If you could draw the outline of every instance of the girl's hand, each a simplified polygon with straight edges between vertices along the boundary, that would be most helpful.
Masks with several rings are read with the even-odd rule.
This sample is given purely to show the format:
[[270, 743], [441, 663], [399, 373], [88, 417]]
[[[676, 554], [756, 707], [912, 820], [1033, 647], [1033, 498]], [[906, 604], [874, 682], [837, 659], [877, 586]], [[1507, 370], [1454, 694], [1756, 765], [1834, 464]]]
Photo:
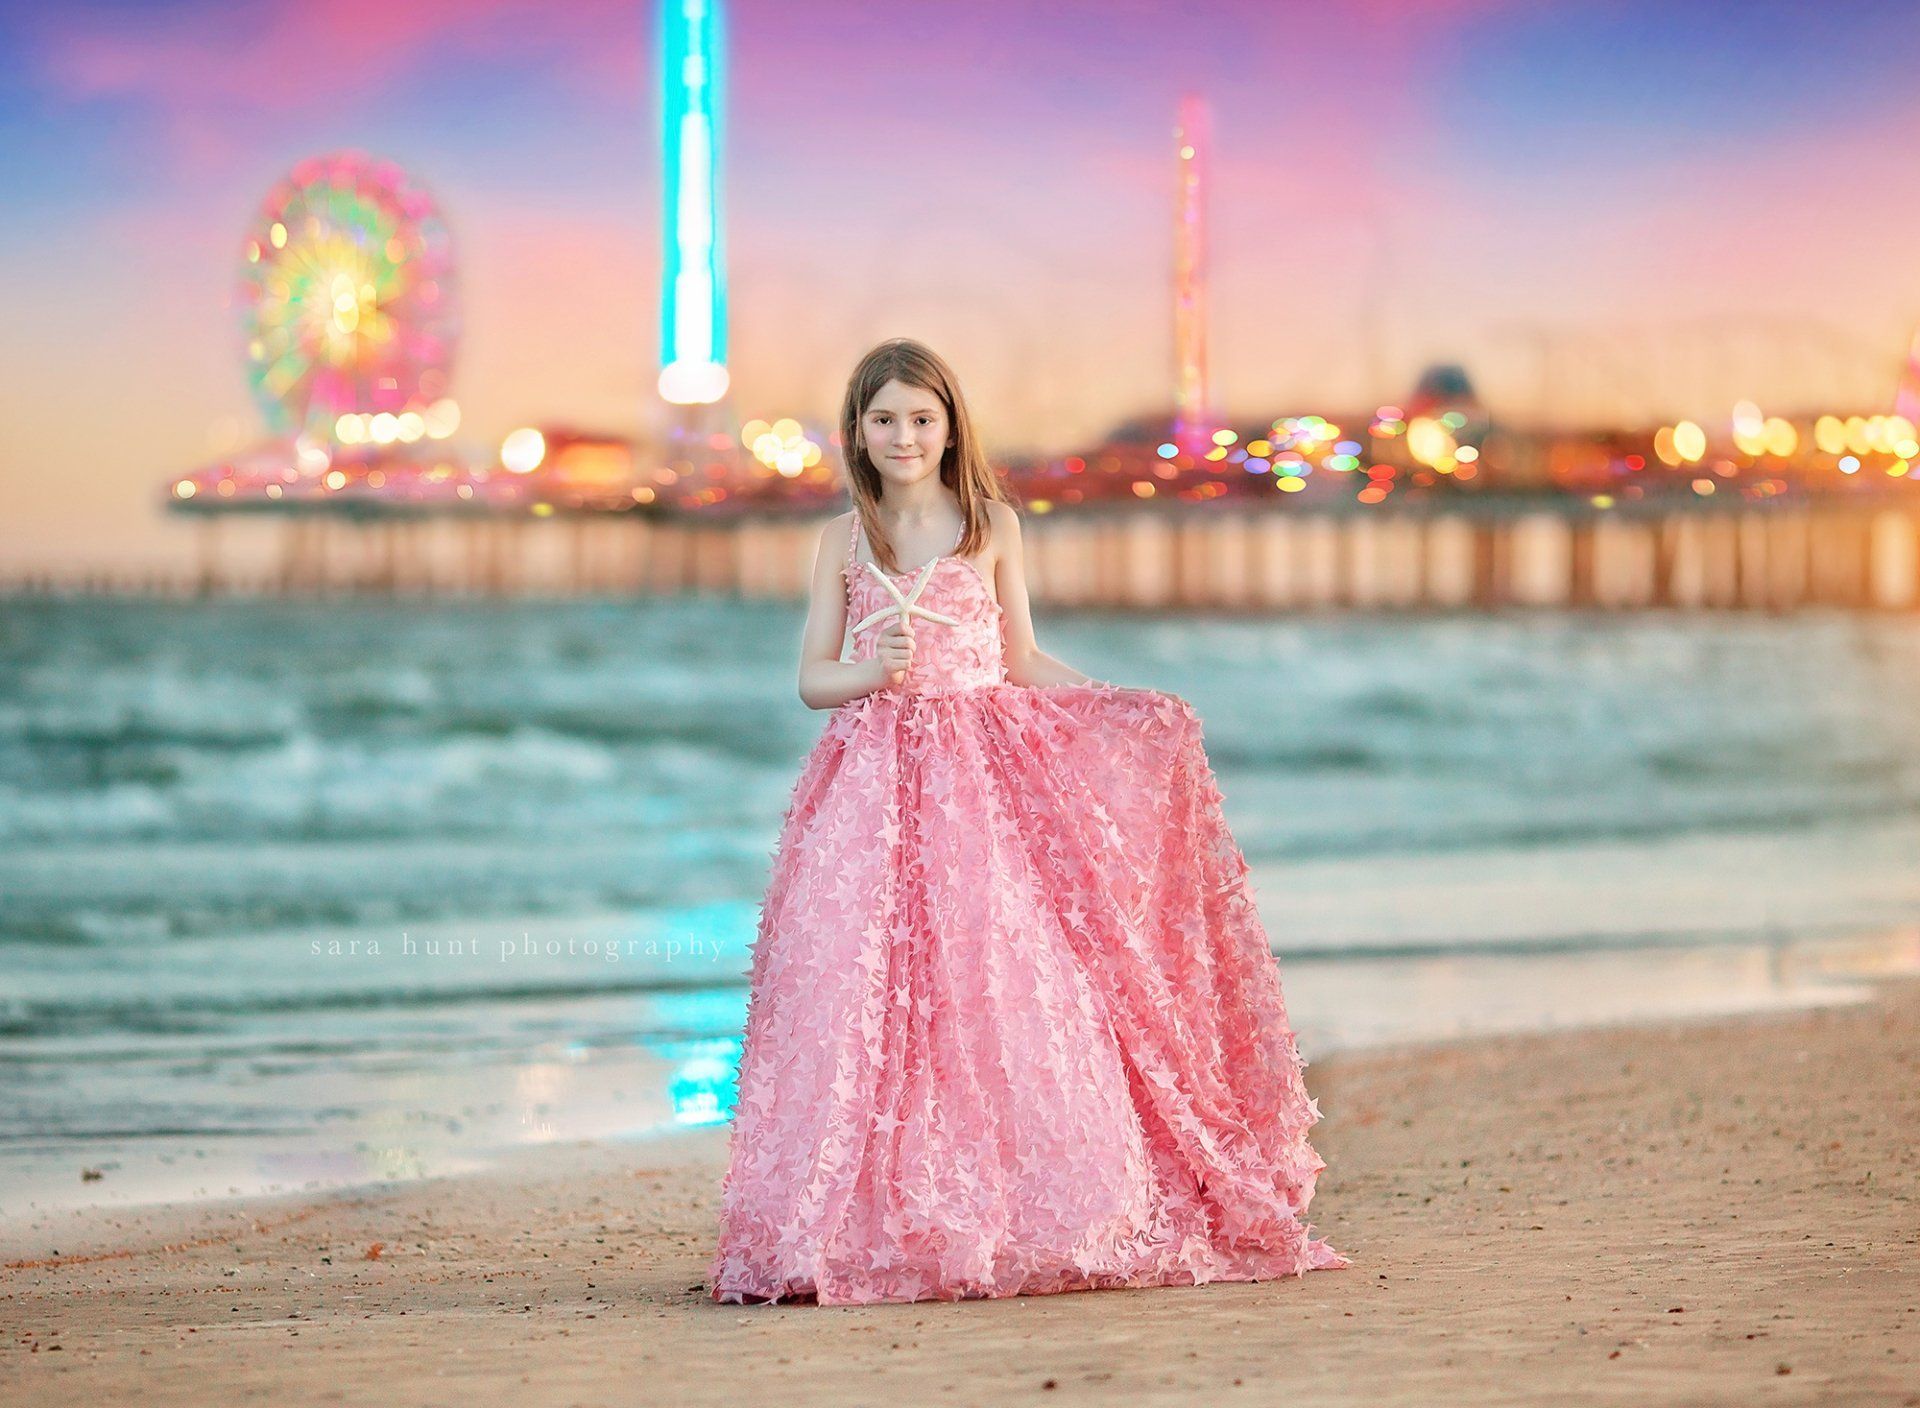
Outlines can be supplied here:
[[882, 663], [889, 684], [899, 684], [903, 682], [912, 662], [914, 637], [911, 625], [897, 617], [882, 628], [877, 638], [876, 656]]

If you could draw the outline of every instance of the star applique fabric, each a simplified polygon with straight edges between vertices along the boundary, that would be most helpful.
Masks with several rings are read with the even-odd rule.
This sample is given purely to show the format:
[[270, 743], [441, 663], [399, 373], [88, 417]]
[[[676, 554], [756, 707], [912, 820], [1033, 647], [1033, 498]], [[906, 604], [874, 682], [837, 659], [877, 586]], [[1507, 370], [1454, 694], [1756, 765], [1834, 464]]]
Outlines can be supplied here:
[[884, 623], [905, 616], [915, 624], [915, 660], [906, 680], [835, 709], [803, 766], [775, 850], [753, 955], [748, 1015], [710, 1285], [715, 1301], [855, 1304], [1275, 1278], [1351, 1264], [1303, 1220], [1324, 1164], [1307, 1137], [1321, 1113], [1307, 1091], [1278, 973], [1189, 703], [1165, 692], [1102, 685], [1026, 688], [1006, 680], [1002, 614], [975, 566], [950, 554], [895, 578], [860, 560], [857, 526], [846, 579], [854, 659], [871, 659]]

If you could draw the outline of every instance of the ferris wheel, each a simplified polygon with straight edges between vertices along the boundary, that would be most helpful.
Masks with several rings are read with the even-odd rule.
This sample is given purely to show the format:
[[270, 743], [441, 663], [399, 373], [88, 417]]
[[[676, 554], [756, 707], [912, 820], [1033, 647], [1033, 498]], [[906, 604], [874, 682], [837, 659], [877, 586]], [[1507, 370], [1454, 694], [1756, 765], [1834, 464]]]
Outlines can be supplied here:
[[324, 441], [360, 438], [342, 429], [375, 417], [424, 417], [445, 397], [459, 321], [450, 236], [436, 204], [424, 187], [393, 163], [348, 150], [303, 160], [271, 189], [245, 239], [238, 295], [250, 385], [263, 414], [276, 430]]

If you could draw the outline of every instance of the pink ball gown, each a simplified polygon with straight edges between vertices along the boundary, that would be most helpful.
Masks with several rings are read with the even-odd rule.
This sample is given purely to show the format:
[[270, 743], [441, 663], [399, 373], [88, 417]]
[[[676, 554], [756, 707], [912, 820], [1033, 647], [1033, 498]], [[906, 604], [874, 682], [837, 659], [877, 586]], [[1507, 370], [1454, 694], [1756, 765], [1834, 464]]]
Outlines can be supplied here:
[[917, 643], [907, 679], [836, 708], [802, 768], [782, 830], [760, 919], [711, 1293], [721, 1303], [811, 1298], [822, 1304], [897, 1302], [1272, 1278], [1350, 1264], [1302, 1221], [1323, 1163], [1307, 1139], [1321, 1112], [1307, 1094], [1277, 971], [1190, 704], [1172, 694], [1102, 685], [1023, 688], [1006, 679], [1001, 611], [976, 566], [949, 554], [898, 577], [860, 560], [857, 514], [846, 584], [855, 659], [872, 659], [883, 623], [909, 610]]

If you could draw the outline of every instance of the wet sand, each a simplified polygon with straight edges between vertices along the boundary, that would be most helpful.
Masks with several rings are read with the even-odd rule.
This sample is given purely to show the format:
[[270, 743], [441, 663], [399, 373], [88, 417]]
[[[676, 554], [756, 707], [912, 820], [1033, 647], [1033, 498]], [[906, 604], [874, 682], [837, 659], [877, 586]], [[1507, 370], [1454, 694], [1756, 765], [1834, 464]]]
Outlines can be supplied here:
[[1279, 1282], [861, 1308], [715, 1306], [704, 1293], [724, 1135], [712, 1129], [655, 1145], [549, 1145], [487, 1172], [341, 1194], [51, 1215], [0, 1233], [0, 1396], [16, 1404], [297, 1402], [470, 1403], [986, 1403], [1314, 1403], [1920, 1404], [1920, 981], [1895, 980], [1866, 1005], [1369, 1051], [1315, 1060], [1306, 1077], [1326, 1116], [1314, 1135], [1328, 1162], [1311, 1220], [1355, 1265]]

